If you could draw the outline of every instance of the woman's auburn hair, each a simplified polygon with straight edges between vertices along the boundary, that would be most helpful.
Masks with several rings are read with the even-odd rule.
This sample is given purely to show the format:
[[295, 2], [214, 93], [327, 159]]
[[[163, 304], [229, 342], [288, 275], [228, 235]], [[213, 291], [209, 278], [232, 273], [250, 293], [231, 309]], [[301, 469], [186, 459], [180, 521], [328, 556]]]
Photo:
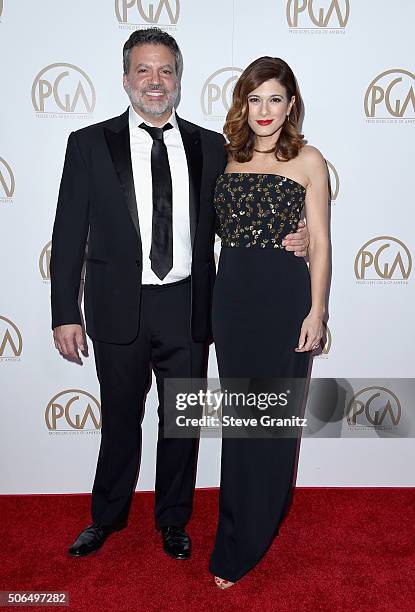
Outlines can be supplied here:
[[286, 90], [288, 101], [295, 95], [295, 101], [291, 109], [289, 117], [285, 120], [275, 147], [275, 156], [278, 161], [287, 161], [296, 157], [304, 144], [303, 137], [298, 128], [303, 108], [303, 104], [296, 79], [289, 65], [283, 59], [264, 56], [252, 62], [243, 72], [239, 78], [234, 89], [231, 107], [227, 115], [224, 127], [224, 133], [230, 142], [225, 145], [228, 154], [240, 164], [252, 160], [255, 144], [255, 135], [248, 123], [248, 95], [267, 80], [276, 79]]

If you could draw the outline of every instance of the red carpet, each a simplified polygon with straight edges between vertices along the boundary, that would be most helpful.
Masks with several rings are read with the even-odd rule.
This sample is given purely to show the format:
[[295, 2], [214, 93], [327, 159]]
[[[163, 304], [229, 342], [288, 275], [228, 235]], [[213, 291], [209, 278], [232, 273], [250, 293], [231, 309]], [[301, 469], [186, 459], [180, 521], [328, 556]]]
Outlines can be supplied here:
[[277, 612], [334, 612], [415, 611], [415, 489], [296, 489], [290, 512], [268, 554], [254, 570], [228, 591], [219, 591], [207, 569], [208, 558], [213, 542], [217, 511], [217, 490], [200, 490], [196, 493], [194, 513], [188, 529], [193, 541], [193, 555], [191, 561], [174, 561], [162, 552], [159, 535], [153, 528], [153, 493], [136, 494], [127, 529], [110, 537], [101, 551], [86, 559], [71, 559], [66, 556], [66, 548], [89, 520], [89, 496], [0, 496], [1, 526], [0, 590], [69, 591], [71, 611], [170, 611], [257, 610]]

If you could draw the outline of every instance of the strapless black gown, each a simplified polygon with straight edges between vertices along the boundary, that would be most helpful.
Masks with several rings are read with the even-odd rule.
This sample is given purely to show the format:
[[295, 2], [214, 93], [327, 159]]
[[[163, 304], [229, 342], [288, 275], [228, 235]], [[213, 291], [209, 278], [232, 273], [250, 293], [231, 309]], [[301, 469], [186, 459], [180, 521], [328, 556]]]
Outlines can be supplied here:
[[[302, 323], [311, 308], [311, 287], [309, 271], [305, 260], [285, 250], [281, 243], [285, 235], [296, 230], [304, 205], [306, 189], [295, 181], [279, 175], [248, 173], [226, 173], [218, 176], [214, 202], [222, 244], [213, 302], [213, 332], [220, 378], [278, 378], [285, 377], [305, 379], [309, 373], [310, 353], [296, 353]], [[231, 581], [237, 581], [260, 560], [278, 532], [279, 525], [287, 509], [293, 484], [300, 437], [282, 438], [223, 438], [222, 442], [221, 483], [218, 526], [215, 543], [209, 566], [211, 573]]]

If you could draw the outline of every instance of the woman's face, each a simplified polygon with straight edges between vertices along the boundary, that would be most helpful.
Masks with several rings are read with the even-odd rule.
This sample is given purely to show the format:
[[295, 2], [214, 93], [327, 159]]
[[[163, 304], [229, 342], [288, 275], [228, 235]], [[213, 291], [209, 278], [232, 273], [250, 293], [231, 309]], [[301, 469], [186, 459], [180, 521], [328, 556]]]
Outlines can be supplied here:
[[271, 79], [266, 81], [248, 95], [248, 124], [257, 136], [262, 137], [267, 137], [271, 136], [281, 128], [295, 100], [294, 95], [289, 101], [285, 87], [279, 83], [278, 79]]

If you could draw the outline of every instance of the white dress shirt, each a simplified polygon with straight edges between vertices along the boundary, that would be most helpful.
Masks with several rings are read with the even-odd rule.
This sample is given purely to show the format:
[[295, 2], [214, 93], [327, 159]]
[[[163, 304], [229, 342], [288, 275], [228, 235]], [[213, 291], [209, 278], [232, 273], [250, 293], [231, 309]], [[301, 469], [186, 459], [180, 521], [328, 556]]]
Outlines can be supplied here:
[[166, 123], [170, 123], [174, 128], [164, 131], [164, 140], [167, 150], [171, 174], [173, 200], [172, 204], [173, 266], [163, 280], [159, 279], [151, 268], [150, 254], [152, 234], [152, 211], [153, 207], [152, 194], [151, 153], [153, 140], [149, 133], [138, 127], [143, 122], [153, 127], [151, 123], [144, 120], [130, 105], [129, 110], [129, 121], [131, 156], [141, 238], [143, 258], [142, 284], [163, 284], [182, 280], [190, 275], [192, 250], [191, 245], [189, 206], [189, 182], [187, 160], [174, 109], [170, 117]]

